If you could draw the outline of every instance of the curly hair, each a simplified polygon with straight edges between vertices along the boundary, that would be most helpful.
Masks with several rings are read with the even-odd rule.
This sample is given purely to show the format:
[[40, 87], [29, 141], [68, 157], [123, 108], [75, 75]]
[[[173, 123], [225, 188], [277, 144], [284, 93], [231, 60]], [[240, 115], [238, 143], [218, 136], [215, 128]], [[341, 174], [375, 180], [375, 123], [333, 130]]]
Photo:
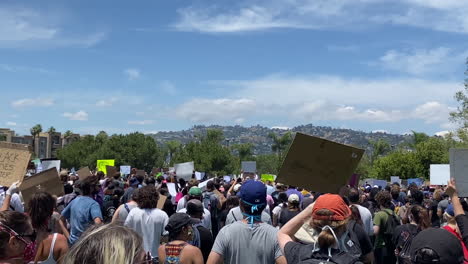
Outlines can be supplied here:
[[143, 187], [138, 190], [138, 194], [136, 196], [136, 201], [138, 205], [139, 208], [144, 209], [153, 209], [157, 207], [157, 205], [159, 198], [159, 194], [155, 186], [148, 185]]
[[386, 208], [390, 208], [391, 206], [392, 197], [391, 194], [387, 191], [380, 191], [380, 192], [376, 194], [375, 199], [377, 201], [378, 205], [383, 207]]

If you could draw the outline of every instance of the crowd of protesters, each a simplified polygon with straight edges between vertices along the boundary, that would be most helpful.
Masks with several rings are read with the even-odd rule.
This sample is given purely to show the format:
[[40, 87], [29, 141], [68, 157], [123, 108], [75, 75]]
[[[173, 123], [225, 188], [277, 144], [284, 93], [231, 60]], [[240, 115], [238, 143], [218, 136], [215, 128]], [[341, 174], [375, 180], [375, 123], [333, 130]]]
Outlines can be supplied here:
[[[324, 194], [268, 181], [264, 183], [247, 177], [226, 182], [221, 178], [213, 178], [201, 187], [194, 176], [188, 182], [175, 176], [137, 175], [133, 169], [132, 174], [125, 176], [118, 174], [107, 177], [101, 171], [83, 179], [65, 172], [61, 173], [65, 195], [57, 198], [44, 191], [37, 191], [25, 205], [16, 183], [0, 190], [0, 263], [138, 264], [142, 263], [193, 264], [250, 263], [268, 264], [279, 263], [330, 263], [423, 264], [427, 263], [452, 264], [468, 263], [468, 205], [464, 198], [459, 198], [454, 180], [446, 186], [420, 187], [413, 184], [407, 187], [391, 183], [385, 188], [367, 185], [356, 188], [348, 186], [341, 188], [338, 194]], [[176, 195], [171, 195], [167, 183], [175, 185]]]

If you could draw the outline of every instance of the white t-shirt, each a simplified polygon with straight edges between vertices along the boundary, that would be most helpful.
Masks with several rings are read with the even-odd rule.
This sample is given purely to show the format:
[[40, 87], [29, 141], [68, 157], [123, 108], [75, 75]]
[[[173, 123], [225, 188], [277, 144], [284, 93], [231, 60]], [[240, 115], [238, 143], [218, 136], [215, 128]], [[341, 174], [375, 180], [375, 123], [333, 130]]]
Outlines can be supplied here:
[[158, 250], [160, 243], [161, 236], [166, 235], [168, 231], [165, 231], [165, 228], [168, 223], [169, 218], [167, 214], [163, 211], [157, 208], [153, 209], [142, 209], [137, 207], [131, 210], [127, 217], [124, 225], [131, 228], [139, 234], [143, 239], [143, 245], [145, 252], [150, 252], [153, 257], [158, 257]]
[[[211, 213], [210, 215], [210, 211], [205, 208], [204, 207], [203, 220], [201, 220], [201, 224], [206, 228], [212, 232]], [[186, 213], [187, 211], [186, 207], [181, 209], [176, 212], [181, 213]]]
[[[24, 213], [24, 207], [20, 197], [17, 193], [14, 193], [11, 197], [9, 210], [13, 210], [17, 212]], [[0, 205], [2, 205], [6, 196], [6, 192], [4, 191], [3, 190], [0, 194]]]

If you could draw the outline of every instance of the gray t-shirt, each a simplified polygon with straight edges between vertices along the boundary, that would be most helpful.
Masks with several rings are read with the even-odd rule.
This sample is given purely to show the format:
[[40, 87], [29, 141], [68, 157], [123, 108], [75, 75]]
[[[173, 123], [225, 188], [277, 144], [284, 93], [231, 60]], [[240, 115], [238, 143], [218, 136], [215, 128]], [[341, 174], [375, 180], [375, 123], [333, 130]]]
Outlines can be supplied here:
[[128, 215], [132, 209], [137, 207], [137, 204], [126, 203], [126, 204], [121, 205], [121, 208], [118, 215], [118, 221], [122, 223], [124, 223]]
[[[241, 210], [239, 206], [231, 209], [228, 213], [226, 219], [226, 225], [231, 224], [237, 221], [244, 219], [244, 215], [243, 215]], [[264, 211], [263, 210], [261, 217], [262, 222], [266, 223], [271, 225], [271, 218], [269, 214]]]
[[277, 238], [277, 229], [270, 225], [265, 223], [254, 224], [252, 228], [250, 224], [248, 224], [241, 222], [236, 222], [222, 228], [217, 236], [213, 246], [212, 251], [222, 255], [225, 264], [243, 264], [247, 263], [266, 264], [274, 264], [277, 258], [281, 257], [282, 253]]

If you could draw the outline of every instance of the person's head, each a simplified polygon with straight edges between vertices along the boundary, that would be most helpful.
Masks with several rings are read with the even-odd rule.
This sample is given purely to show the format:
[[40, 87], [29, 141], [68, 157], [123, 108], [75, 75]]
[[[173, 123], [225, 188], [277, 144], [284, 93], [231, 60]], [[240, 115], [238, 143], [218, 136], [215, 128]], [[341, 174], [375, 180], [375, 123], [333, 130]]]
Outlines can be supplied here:
[[420, 205], [422, 204], [424, 199], [424, 193], [417, 189], [413, 189], [412, 191], [411, 189], [411, 198], [412, 198], [414, 203]]
[[186, 206], [187, 212], [187, 214], [196, 219], [203, 219], [204, 209], [203, 203], [199, 200], [197, 199], [193, 199], [188, 201]]
[[391, 195], [393, 200], [398, 200], [400, 193], [400, 187], [396, 185], [393, 185], [390, 191]]
[[208, 182], [206, 185], [206, 189], [209, 191], [213, 191], [215, 188], [215, 182], [214, 184], [213, 180], [209, 181]]
[[434, 263], [443, 264], [447, 263], [454, 264], [461, 264], [464, 260], [463, 250], [460, 241], [455, 236], [446, 230], [441, 228], [428, 228], [428, 229], [421, 231], [412, 241], [410, 249], [410, 256], [413, 264], [430, 264]]
[[250, 216], [259, 216], [266, 207], [266, 186], [262, 182], [258, 181], [250, 180], [246, 180], [241, 187], [240, 192], [240, 197], [241, 201], [240, 206], [241, 210], [246, 214]]
[[98, 176], [90, 176], [83, 180], [82, 179], [80, 185], [81, 195], [88, 196], [93, 195], [99, 192], [100, 187], [99, 183], [99, 179]]
[[100, 181], [102, 179], [106, 176], [105, 175], [103, 171], [98, 171], [96, 174], [96, 175]]
[[188, 192], [189, 200], [196, 199], [201, 200], [202, 198], [202, 192], [200, 188], [196, 186], [192, 186]]
[[145, 179], [145, 183], [146, 185], [150, 185], [155, 186], [156, 181], [153, 177], [149, 177]]
[[45, 230], [48, 226], [48, 221], [52, 215], [56, 204], [56, 199], [52, 195], [46, 192], [40, 191], [34, 194], [29, 201], [27, 208], [28, 208], [28, 215], [30, 216], [32, 225], [34, 229], [41, 229]]
[[229, 210], [235, 207], [239, 206], [240, 202], [240, 200], [238, 196], [229, 196], [224, 204], [225, 205], [225, 209]]
[[94, 226], [89, 229], [82, 235], [78, 241], [63, 258], [61, 263], [76, 264], [88, 263], [105, 264], [115, 264], [119, 263], [134, 264], [143, 263], [145, 256], [142, 238], [133, 230], [124, 226], [115, 224], [108, 224], [106, 225]]
[[428, 213], [426, 209], [421, 206], [417, 205], [414, 205], [410, 207], [410, 208], [408, 216], [410, 221], [414, 221], [418, 226], [418, 228], [422, 230], [426, 229], [430, 227], [430, 221]]
[[121, 177], [120, 172], [116, 172], [113, 176], [113, 179], [116, 180], [120, 180]]
[[375, 188], [375, 187], [371, 189], [370, 190], [369, 194], [369, 198], [370, 200], [374, 200], [376, 199], [376, 195], [380, 192], [379, 188]]
[[139, 208], [144, 209], [153, 209], [157, 207], [157, 205], [159, 198], [159, 194], [157, 190], [154, 186], [144, 186], [138, 190], [138, 193], [135, 201], [137, 202]]
[[67, 194], [73, 193], [74, 189], [72, 185], [68, 184], [65, 184], [64, 187], [64, 192], [65, 196]]
[[169, 233], [169, 241], [177, 240], [188, 241], [192, 240], [194, 234], [192, 225], [198, 222], [187, 214], [183, 213], [174, 213], [169, 219], [168, 223], [165, 228]]
[[279, 203], [283, 203], [283, 204], [287, 203], [288, 199], [288, 195], [284, 192], [282, 192], [278, 194], [278, 199]]
[[179, 179], [179, 184], [181, 188], [184, 188], [186, 185], [186, 181], [182, 178]]
[[288, 198], [288, 207], [292, 209], [295, 208], [299, 208], [299, 196], [296, 194], [290, 194]]
[[360, 197], [360, 193], [358, 189], [353, 187], [354, 188], [350, 188], [348, 195], [348, 198], [349, 202], [355, 204], [359, 203]]
[[35, 247], [34, 249], [35, 234], [30, 223], [30, 219], [25, 214], [13, 211], [2, 211], [0, 214], [0, 260], [3, 260], [16, 257], [21, 258], [26, 262], [32, 261], [34, 259]]
[[446, 221], [449, 225], [456, 226], [457, 224], [455, 218], [455, 216], [453, 204], [449, 204], [446, 209], [443, 216]]
[[140, 185], [144, 182], [145, 176], [143, 175], [136, 175], [135, 177], [138, 181]]
[[156, 181], [159, 183], [157, 184], [161, 184], [164, 180], [164, 177], [162, 176], [158, 176], [156, 179]]
[[336, 242], [333, 232], [338, 238], [346, 229], [346, 225], [351, 214], [351, 210], [341, 197], [339, 195], [331, 194], [323, 194], [316, 201], [312, 213], [312, 222], [309, 224], [319, 233], [318, 240], [319, 247], [324, 249], [333, 246]]
[[375, 201], [376, 200], [378, 205], [384, 208], [390, 208], [391, 206], [392, 197], [388, 191], [379, 191], [375, 197]]
[[441, 189], [437, 189], [436, 191], [435, 189], [433, 196], [434, 200], [439, 201], [440, 201], [444, 198], [442, 198], [443, 192]]

